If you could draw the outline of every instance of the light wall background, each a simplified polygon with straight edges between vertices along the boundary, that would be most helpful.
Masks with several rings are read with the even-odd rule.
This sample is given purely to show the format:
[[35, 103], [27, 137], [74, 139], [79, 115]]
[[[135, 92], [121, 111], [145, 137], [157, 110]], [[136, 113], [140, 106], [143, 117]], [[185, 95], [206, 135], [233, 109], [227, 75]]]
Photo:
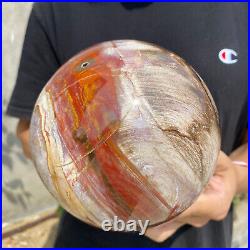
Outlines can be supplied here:
[[2, 144], [3, 148], [2, 155], [3, 160], [2, 199], [3, 208], [2, 213], [3, 223], [8, 223], [21, 217], [26, 216], [56, 205], [55, 201], [43, 185], [31, 161], [27, 160], [23, 155], [21, 146], [15, 135], [15, 130], [17, 122], [16, 118], [9, 117], [5, 115], [6, 108], [13, 89], [15, 84], [24, 36], [29, 15], [32, 7], [32, 3], [2, 3], [3, 8], [2, 31], [3, 56], [2, 60], [3, 64], [2, 85], [3, 99], [2, 103], [3, 107], [2, 114], [3, 125], [2, 134]]

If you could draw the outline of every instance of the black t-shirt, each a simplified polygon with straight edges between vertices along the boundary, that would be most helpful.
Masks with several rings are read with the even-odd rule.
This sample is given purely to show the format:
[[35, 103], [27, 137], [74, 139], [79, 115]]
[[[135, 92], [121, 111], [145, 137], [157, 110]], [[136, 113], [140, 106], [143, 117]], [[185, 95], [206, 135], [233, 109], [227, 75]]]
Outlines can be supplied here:
[[[247, 3], [143, 3], [139, 4], [117, 3], [40, 3], [33, 6], [26, 33], [16, 85], [8, 107], [7, 113], [13, 116], [25, 118], [30, 118], [34, 104], [42, 88], [57, 69], [77, 52], [99, 42], [117, 39], [135, 39], [155, 43], [176, 53], [192, 65], [205, 81], [213, 97], [218, 108], [222, 135], [222, 150], [228, 154], [239, 145], [242, 133], [247, 126], [247, 99], [248, 95], [247, 76]], [[180, 229], [169, 239], [162, 243], [156, 243], [143, 236], [131, 233], [107, 232], [93, 228], [67, 214], [62, 219], [56, 246], [73, 247], [192, 247], [229, 247], [231, 243], [232, 223], [232, 212], [231, 210], [225, 220], [218, 222], [212, 221], [202, 228], [194, 228], [186, 225]]]

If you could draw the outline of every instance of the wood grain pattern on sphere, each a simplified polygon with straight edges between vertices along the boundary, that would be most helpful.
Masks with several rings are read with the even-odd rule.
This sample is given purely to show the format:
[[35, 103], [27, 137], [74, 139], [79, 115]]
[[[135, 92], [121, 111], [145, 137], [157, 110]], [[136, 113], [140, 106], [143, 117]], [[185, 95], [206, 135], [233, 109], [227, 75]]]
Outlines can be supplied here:
[[79, 53], [60, 68], [49, 81], [39, 96], [34, 109], [31, 125], [31, 145], [33, 158], [39, 174], [47, 188], [70, 213], [86, 222], [99, 227], [104, 219], [113, 219], [115, 215], [126, 221], [130, 219], [150, 220], [150, 225], [158, 224], [173, 218], [192, 204], [208, 181], [213, 172], [220, 146], [220, 137], [216, 107], [210, 94], [204, 83], [194, 70], [176, 55], [152, 44], [130, 40], [118, 40], [99, 44]]

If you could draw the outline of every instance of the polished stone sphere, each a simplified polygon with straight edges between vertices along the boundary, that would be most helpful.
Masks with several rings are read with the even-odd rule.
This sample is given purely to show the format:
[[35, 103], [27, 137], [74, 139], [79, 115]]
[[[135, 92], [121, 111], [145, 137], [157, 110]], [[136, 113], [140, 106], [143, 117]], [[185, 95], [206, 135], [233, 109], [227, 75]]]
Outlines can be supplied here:
[[220, 147], [220, 135], [217, 110], [208, 88], [196, 72], [182, 59], [175, 54], [152, 44], [131, 40], [118, 40], [101, 43], [79, 53], [63, 65], [52, 77], [42, 91], [35, 105], [31, 123], [31, 141], [32, 156], [38, 172], [46, 187], [65, 209], [76, 217], [92, 225], [100, 227], [103, 220], [108, 219], [112, 221], [115, 215], [126, 222], [131, 219], [144, 221], [148, 219], [151, 225], [156, 225], [172, 219], [191, 205], [206, 185], [214, 170]]

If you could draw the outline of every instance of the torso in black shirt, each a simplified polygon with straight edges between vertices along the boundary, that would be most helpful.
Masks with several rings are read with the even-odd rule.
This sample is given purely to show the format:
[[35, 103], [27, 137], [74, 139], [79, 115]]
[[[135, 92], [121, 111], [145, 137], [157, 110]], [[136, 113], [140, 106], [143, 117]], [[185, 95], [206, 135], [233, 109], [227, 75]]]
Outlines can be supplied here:
[[[43, 3], [34, 5], [28, 26], [16, 85], [7, 112], [13, 116], [30, 118], [35, 101], [42, 88], [54, 72], [65, 62], [79, 51], [99, 42], [116, 39], [134, 39], [155, 43], [174, 52], [185, 59], [201, 76], [205, 81], [216, 103], [219, 113], [222, 136], [222, 150], [228, 154], [238, 145], [243, 131], [247, 126], [247, 24], [247, 4], [241, 3], [151, 3], [144, 4], [112, 3], [94, 3], [48, 4]], [[113, 232], [105, 232], [86, 225], [67, 214], [62, 219], [56, 246], [69, 247], [197, 247], [229, 247], [231, 243], [232, 217], [231, 211], [223, 222], [210, 222], [204, 227], [199, 229], [188, 226], [181, 228], [176, 234], [166, 241], [159, 244], [137, 234], [133, 234]], [[236, 62], [231, 64], [223, 63], [218, 56], [220, 51], [226, 48], [237, 52]]]

